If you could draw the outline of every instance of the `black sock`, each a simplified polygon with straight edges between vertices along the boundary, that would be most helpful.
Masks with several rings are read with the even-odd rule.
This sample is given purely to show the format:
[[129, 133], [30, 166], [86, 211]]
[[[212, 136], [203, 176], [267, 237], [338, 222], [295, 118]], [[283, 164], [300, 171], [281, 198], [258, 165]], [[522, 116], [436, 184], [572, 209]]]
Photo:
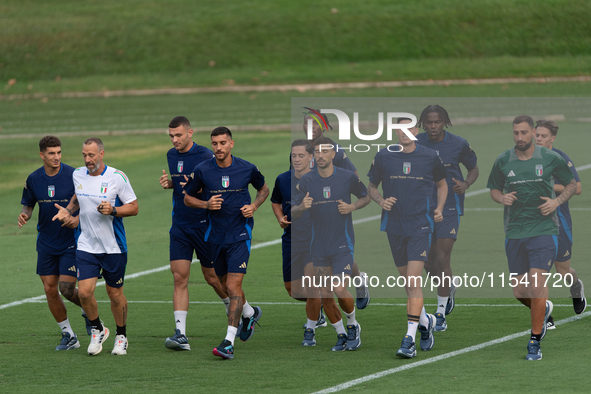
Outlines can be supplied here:
[[91, 326], [95, 329], [100, 330], [98, 331], [103, 331], [103, 326], [101, 322], [99, 317], [95, 318], [97, 319], [91, 320], [90, 319]]
[[121, 327], [117, 325], [116, 331], [116, 335], [121, 335], [126, 336], [126, 325]]
[[542, 334], [541, 333], [539, 334], [533, 334], [533, 333], [532, 331], [530, 339], [532, 340], [541, 341], [542, 337], [541, 339]]

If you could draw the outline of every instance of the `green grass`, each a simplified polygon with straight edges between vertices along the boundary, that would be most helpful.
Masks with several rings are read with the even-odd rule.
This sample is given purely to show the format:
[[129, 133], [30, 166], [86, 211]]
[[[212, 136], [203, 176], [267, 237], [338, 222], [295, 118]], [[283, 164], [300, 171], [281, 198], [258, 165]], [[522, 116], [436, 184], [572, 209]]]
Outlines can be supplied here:
[[6, 0], [0, 8], [0, 29], [3, 39], [0, 43], [0, 81], [17, 80], [16, 85], [6, 87], [4, 93], [114, 90], [118, 89], [225, 85], [229, 83], [244, 84], [349, 81], [569, 75], [588, 75], [591, 40], [589, 25], [590, 5], [585, 1], [550, 0], [540, 1], [491, 0], [481, 1], [423, 0], [410, 3], [402, 1], [375, 1], [362, 5], [352, 0], [291, 2], [287, 1], [263, 2], [228, 1], [222, 6], [213, 1], [195, 3], [187, 0], [118, 2], [113, 0], [80, 3], [70, 0], [48, 3], [36, 0]]
[[[232, 385], [244, 392], [312, 392], [381, 371], [406, 365], [529, 329], [529, 313], [513, 299], [510, 288], [500, 289], [482, 299], [483, 294], [461, 289], [458, 294], [460, 304], [507, 304], [518, 305], [489, 307], [459, 306], [448, 319], [449, 331], [436, 334], [435, 349], [407, 362], [393, 356], [406, 327], [406, 307], [381, 305], [406, 302], [381, 289], [373, 289], [372, 305], [356, 314], [363, 327], [361, 349], [336, 355], [328, 350], [336, 342], [333, 328], [318, 329], [316, 348], [302, 348], [300, 344], [305, 316], [303, 304], [290, 300], [283, 287], [281, 272], [281, 246], [276, 245], [253, 250], [244, 288], [250, 303], [291, 303], [287, 304], [262, 304], [263, 316], [252, 340], [236, 345], [236, 360], [225, 362], [211, 356], [211, 349], [218, 344], [225, 331], [224, 309], [195, 266], [190, 281], [191, 306], [187, 324], [192, 352], [178, 353], [164, 349], [163, 339], [172, 334], [172, 277], [168, 270], [128, 280], [124, 288], [130, 303], [128, 331], [130, 340], [129, 355], [118, 358], [108, 355], [112, 339], [108, 339], [104, 354], [91, 358], [84, 353], [89, 341], [77, 307], [67, 304], [74, 330], [80, 335], [83, 348], [63, 353], [53, 351], [60, 334], [44, 301], [0, 309], [0, 392], [74, 392], [83, 387], [98, 392], [219, 392], [221, 385]], [[42, 286], [35, 274], [35, 218], [19, 231], [16, 224], [22, 186], [27, 175], [41, 165], [37, 152], [38, 135], [50, 128], [72, 127], [66, 130], [154, 127], [164, 127], [173, 115], [200, 110], [190, 117], [196, 126], [216, 118], [270, 122], [291, 117], [289, 97], [269, 93], [263, 106], [243, 95], [180, 96], [76, 100], [24, 101], [20, 107], [3, 101], [1, 112], [17, 123], [2, 131], [38, 134], [33, 138], [4, 139], [0, 145], [0, 200], [5, 208], [0, 211], [0, 253], [3, 257], [3, 274], [0, 278], [0, 305], [43, 294]], [[544, 360], [538, 363], [525, 363], [526, 336], [517, 339], [354, 386], [350, 391], [392, 392], [396, 387], [421, 387], [421, 391], [486, 392], [529, 392], [533, 382], [522, 377], [535, 375], [535, 385], [559, 392], [584, 391], [590, 382], [586, 372], [586, 354], [580, 344], [586, 342], [589, 318], [559, 326], [543, 343]], [[168, 264], [168, 231], [170, 224], [171, 197], [157, 184], [170, 143], [166, 134], [105, 136], [105, 162], [126, 172], [138, 196], [140, 215], [125, 220], [130, 249], [127, 273], [132, 274]], [[484, 269], [497, 275], [507, 270], [503, 248], [502, 213], [497, 211], [468, 211], [464, 217], [452, 260], [456, 274]], [[441, 97], [435, 101], [447, 108], [452, 117], [506, 115], [517, 111], [563, 113], [567, 119], [584, 116], [588, 103], [583, 99], [454, 99]], [[287, 169], [288, 132], [238, 132], [234, 154], [255, 163], [272, 186], [277, 175]], [[485, 188], [488, 173], [497, 154], [512, 145], [510, 124], [456, 125], [451, 131], [468, 139], [478, 156], [481, 176], [469, 191]], [[356, 224], [356, 259], [362, 268], [375, 275], [395, 274], [384, 234], [377, 232], [378, 221]], [[591, 163], [586, 149], [591, 142], [586, 122], [561, 121], [557, 144], [579, 166]], [[573, 265], [585, 281], [591, 276], [591, 268], [583, 263], [591, 252], [589, 210], [576, 210], [573, 216], [575, 231]], [[255, 214], [254, 244], [279, 238], [281, 232], [267, 203]], [[85, 136], [63, 137], [63, 161], [75, 166], [81, 165], [80, 145]], [[417, 112], [432, 98], [389, 98], [392, 107]], [[590, 170], [580, 172], [584, 192], [571, 201], [573, 210], [591, 207], [591, 198], [584, 187], [591, 182]], [[110, 329], [114, 327], [104, 286], [96, 289], [101, 318]], [[466, 208], [499, 208], [486, 193], [466, 199]], [[371, 156], [351, 155], [365, 183]], [[550, 290], [555, 303], [569, 305], [568, 292], [563, 289]], [[374, 203], [353, 215], [356, 219], [374, 215], [380, 211]], [[572, 316], [571, 307], [556, 307], [555, 321]], [[214, 117], [216, 103], [226, 102], [228, 107]], [[196, 142], [207, 145], [206, 134], [196, 134]], [[293, 102], [295, 116], [300, 123], [298, 101]], [[310, 97], [311, 105], [325, 100]], [[377, 110], [372, 102], [360, 103]]]

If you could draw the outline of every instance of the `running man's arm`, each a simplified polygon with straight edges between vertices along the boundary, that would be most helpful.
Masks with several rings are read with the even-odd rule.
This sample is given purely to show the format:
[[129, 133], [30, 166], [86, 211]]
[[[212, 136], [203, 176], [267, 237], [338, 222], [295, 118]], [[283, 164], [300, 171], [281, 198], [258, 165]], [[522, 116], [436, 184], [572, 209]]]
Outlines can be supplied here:
[[131, 202], [118, 207], [111, 206], [110, 202], [106, 201], [102, 201], [101, 204], [96, 208], [100, 213], [104, 215], [110, 215], [116, 217], [123, 217], [136, 216], [139, 211], [139, 206], [137, 200]]
[[479, 175], [479, 170], [477, 165], [468, 172], [465, 180], [460, 182], [452, 178], [456, 184], [452, 187], [455, 194], [463, 194], [477, 179]]
[[368, 196], [385, 210], [390, 211], [392, 207], [396, 202], [398, 200], [394, 197], [391, 197], [384, 199], [379, 192], [376, 185], [370, 181], [368, 185]]
[[58, 212], [52, 219], [52, 221], [58, 220], [62, 222], [62, 227], [66, 226], [71, 228], [74, 224], [72, 217], [73, 213], [79, 210], [79, 203], [76, 194], [74, 194], [71, 199], [67, 207], [63, 207], [56, 203], [53, 205], [58, 208]]
[[575, 193], [577, 189], [577, 184], [573, 177], [570, 183], [566, 185], [563, 192], [559, 196], [554, 199], [550, 199], [549, 197], [539, 197], [543, 200], [545, 200], [545, 203], [537, 207], [545, 217], [555, 211], [558, 207], [571, 198]]
[[440, 222], [444, 219], [442, 214], [445, 204], [448, 192], [447, 182], [446, 182], [445, 178], [435, 182], [437, 189], [437, 197], [438, 203], [437, 207], [434, 212], [434, 218], [435, 222]]
[[34, 207], [23, 205], [21, 212], [18, 217], [18, 227], [20, 228], [27, 223], [27, 221], [31, 219]]
[[252, 217], [254, 213], [264, 202], [267, 198], [269, 194], [269, 189], [266, 183], [261, 188], [257, 190], [257, 193], [254, 201], [252, 204], [243, 206], [241, 210], [244, 217], [248, 218]]
[[166, 175], [166, 171], [163, 169], [162, 171], [163, 175], [159, 178], [159, 182], [163, 189], [172, 189], [173, 187], [173, 183], [172, 179], [169, 179], [167, 173]]
[[[559, 195], [563, 193], [566, 187], [558, 183], [554, 185], [554, 189], [557, 195]], [[582, 189], [581, 182], [576, 182], [576, 186], [577, 186], [576, 190], [575, 195], [579, 195], [582, 193]]]
[[282, 204], [278, 203], [272, 203], [272, 209], [275, 216], [281, 228], [287, 228], [291, 223], [292, 222], [288, 221], [287, 215], [284, 215], [283, 212]]

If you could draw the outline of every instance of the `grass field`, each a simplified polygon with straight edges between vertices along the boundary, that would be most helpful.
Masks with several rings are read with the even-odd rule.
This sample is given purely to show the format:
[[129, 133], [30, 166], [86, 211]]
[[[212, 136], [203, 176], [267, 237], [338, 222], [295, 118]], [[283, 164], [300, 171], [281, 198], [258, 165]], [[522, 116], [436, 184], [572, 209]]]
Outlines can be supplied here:
[[[244, 289], [251, 304], [263, 306], [261, 325], [248, 343], [237, 343], [235, 361], [221, 361], [210, 354], [225, 333], [224, 308], [196, 269], [190, 281], [191, 306], [187, 324], [192, 352], [175, 353], [164, 348], [163, 340], [173, 332], [171, 273], [165, 267], [168, 263], [168, 230], [170, 226], [171, 196], [157, 184], [170, 143], [163, 130], [171, 117], [183, 112], [198, 126], [213, 126], [225, 121], [241, 124], [289, 123], [291, 94], [271, 93], [252, 99], [247, 95], [160, 96], [154, 97], [70, 100], [0, 102], [2, 134], [22, 134], [22, 138], [1, 139], [0, 153], [0, 253], [4, 272], [0, 279], [0, 391], [8, 393], [48, 392], [63, 393], [88, 389], [98, 392], [219, 392], [224, 386], [245, 392], [314, 392], [401, 366], [399, 371], [349, 387], [349, 391], [391, 392], [400, 388], [422, 392], [527, 392], [540, 389], [557, 392], [586, 392], [591, 380], [586, 372], [590, 321], [588, 316], [559, 325], [543, 342], [544, 359], [536, 364], [524, 362], [530, 314], [513, 299], [508, 288], [487, 299], [466, 291], [458, 291], [457, 308], [448, 318], [449, 330], [435, 335], [435, 349], [412, 360], [400, 360], [394, 356], [406, 327], [405, 299], [390, 298], [376, 289], [371, 305], [357, 314], [362, 327], [362, 347], [355, 352], [333, 353], [329, 350], [336, 340], [333, 328], [318, 329], [316, 348], [301, 348], [304, 305], [290, 299], [282, 286], [280, 245], [255, 246], [278, 239], [281, 234], [268, 202], [256, 213], [252, 255]], [[84, 352], [89, 342], [78, 307], [67, 304], [71, 321], [82, 342], [81, 349], [60, 353], [53, 350], [59, 339], [59, 331], [43, 299], [19, 302], [43, 294], [42, 286], [35, 274], [35, 219], [18, 231], [16, 223], [23, 182], [28, 174], [41, 165], [37, 152], [37, 141], [42, 134], [64, 131], [163, 129], [162, 134], [109, 135], [102, 137], [106, 147], [105, 163], [126, 171], [138, 196], [140, 215], [125, 220], [130, 250], [125, 291], [130, 304], [128, 327], [130, 346], [127, 357], [110, 357], [110, 338], [102, 355], [91, 358]], [[587, 149], [591, 142], [587, 123], [574, 120], [585, 116], [588, 105], [584, 99], [554, 100], [517, 99], [489, 100], [449, 99], [445, 96], [495, 96], [521, 89], [519, 95], [548, 96], [554, 91], [566, 96], [585, 95], [586, 84], [513, 86], [503, 92], [500, 87], [461, 87], [403, 90], [405, 96], [442, 96], [436, 101], [449, 109], [451, 117], [516, 115], [521, 110], [531, 113], [564, 115], [556, 146], [568, 153], [577, 166], [591, 164]], [[486, 192], [466, 198], [466, 212], [451, 262], [456, 274], [484, 267], [497, 275], [507, 270], [503, 248], [502, 213]], [[272, 187], [276, 176], [286, 169], [290, 132], [238, 132], [234, 154], [256, 164]], [[468, 192], [484, 189], [490, 168], [498, 154], [512, 145], [510, 124], [456, 125], [450, 131], [466, 138], [478, 155], [481, 176]], [[572, 198], [574, 229], [573, 265], [588, 284], [591, 270], [585, 263], [591, 253], [590, 198], [585, 185], [591, 183], [591, 170], [580, 171], [584, 194]], [[395, 269], [391, 263], [379, 261], [387, 251], [386, 241], [375, 220], [356, 225], [356, 261], [371, 274]], [[80, 145], [85, 136], [62, 137], [64, 163], [81, 166]], [[550, 293], [557, 306], [553, 315], [556, 322], [574, 315], [566, 291], [554, 288]], [[416, 113], [436, 99], [392, 99], [392, 106]], [[104, 286], [96, 288], [99, 310], [107, 327], [115, 328]], [[360, 90], [335, 92], [333, 96], [392, 96], [401, 91]], [[352, 156], [364, 183], [371, 156]], [[374, 203], [353, 215], [356, 220], [380, 213]], [[208, 145], [207, 133], [195, 135], [197, 143]], [[434, 298], [427, 298], [428, 310], [433, 309]], [[500, 338], [505, 339], [485, 347], [478, 346]]]
[[520, 76], [589, 75], [591, 36], [589, 26], [590, 4], [583, 0], [548, 0], [540, 1], [490, 0], [475, 2], [468, 0], [373, 1], [362, 5], [353, 0], [291, 2], [286, 0], [270, 2], [238, 1], [202, 1], [197, 4], [189, 0], [159, 1], [126, 1], [78, 2], [70, 0], [48, 3], [37, 0], [5, 0], [0, 7], [0, 81], [16, 80], [16, 85], [5, 85], [4, 94], [37, 92], [96, 91], [141, 88], [342, 81], [374, 81], [422, 79], [513, 77]]

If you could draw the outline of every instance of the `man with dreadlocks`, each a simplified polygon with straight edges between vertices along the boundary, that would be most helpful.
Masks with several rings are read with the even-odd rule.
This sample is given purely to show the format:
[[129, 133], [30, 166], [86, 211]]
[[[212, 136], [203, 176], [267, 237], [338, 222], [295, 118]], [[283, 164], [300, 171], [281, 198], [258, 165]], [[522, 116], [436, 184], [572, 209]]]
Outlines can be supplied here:
[[[433, 276], [440, 276], [441, 284], [438, 289], [435, 331], [443, 331], [447, 329], [446, 316], [453, 311], [455, 304], [454, 296], [455, 290], [450, 262], [452, 249], [459, 229], [460, 218], [463, 214], [463, 208], [465, 192], [476, 180], [479, 174], [476, 155], [464, 138], [449, 133], [443, 128], [452, 126], [448, 113], [444, 108], [438, 105], [429, 105], [422, 111], [417, 127], [422, 127], [426, 131], [416, 136], [419, 144], [432, 149], [437, 152], [444, 164], [447, 175], [448, 194], [443, 213], [443, 221], [435, 225], [429, 258], [425, 268]], [[465, 180], [460, 167], [460, 162], [468, 171]], [[434, 187], [433, 196], [436, 201], [436, 187]]]

